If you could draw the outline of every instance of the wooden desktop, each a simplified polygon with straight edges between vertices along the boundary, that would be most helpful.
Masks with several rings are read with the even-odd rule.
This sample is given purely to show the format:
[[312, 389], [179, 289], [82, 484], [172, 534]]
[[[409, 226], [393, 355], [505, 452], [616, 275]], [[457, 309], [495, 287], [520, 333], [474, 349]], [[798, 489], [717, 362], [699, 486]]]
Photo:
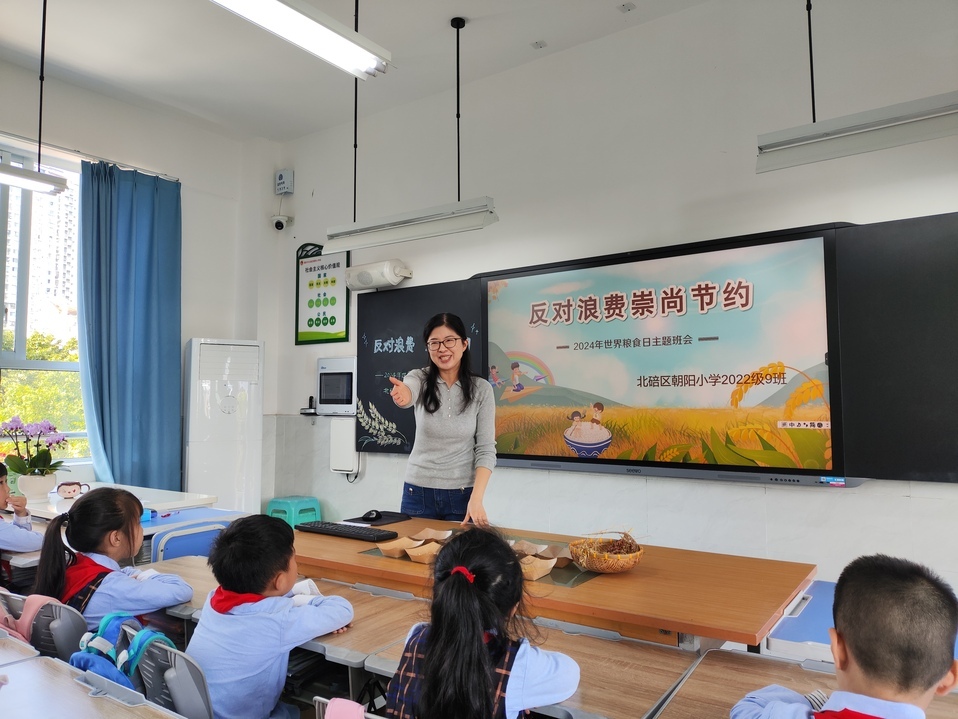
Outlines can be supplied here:
[[[637, 567], [619, 575], [599, 575], [575, 587], [529, 582], [530, 599], [529, 614], [617, 632], [621, 635], [691, 649], [700, 649], [730, 641], [757, 647], [796, 596], [811, 582], [816, 570], [815, 565], [650, 546]], [[376, 545], [362, 541], [297, 531], [295, 542], [299, 571], [306, 576], [379, 586], [422, 596], [429, 595], [430, 568], [426, 565], [364, 553]], [[459, 524], [432, 520], [411, 520], [386, 526], [405, 537], [426, 528], [458, 528]], [[502, 528], [507, 535], [543, 542], [565, 544], [576, 537], [548, 533]]]

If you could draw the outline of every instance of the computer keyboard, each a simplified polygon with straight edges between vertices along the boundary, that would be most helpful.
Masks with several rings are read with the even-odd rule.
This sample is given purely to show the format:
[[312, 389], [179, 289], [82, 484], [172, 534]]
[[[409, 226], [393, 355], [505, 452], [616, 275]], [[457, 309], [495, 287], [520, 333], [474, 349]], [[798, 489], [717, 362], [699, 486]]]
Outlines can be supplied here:
[[305, 531], [372, 542], [380, 542], [397, 538], [398, 532], [372, 527], [342, 524], [324, 521], [311, 521], [295, 525], [295, 529]]

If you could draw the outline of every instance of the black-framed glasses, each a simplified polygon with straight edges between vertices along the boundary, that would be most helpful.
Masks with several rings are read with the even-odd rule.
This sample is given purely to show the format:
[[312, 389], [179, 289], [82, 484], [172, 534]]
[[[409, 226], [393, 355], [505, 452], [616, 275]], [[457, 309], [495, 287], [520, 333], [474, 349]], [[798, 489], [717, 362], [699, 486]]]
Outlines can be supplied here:
[[463, 338], [455, 337], [448, 337], [443, 340], [430, 340], [426, 342], [426, 344], [428, 351], [438, 351], [441, 346], [451, 349], [455, 347], [459, 341], [464, 341]]

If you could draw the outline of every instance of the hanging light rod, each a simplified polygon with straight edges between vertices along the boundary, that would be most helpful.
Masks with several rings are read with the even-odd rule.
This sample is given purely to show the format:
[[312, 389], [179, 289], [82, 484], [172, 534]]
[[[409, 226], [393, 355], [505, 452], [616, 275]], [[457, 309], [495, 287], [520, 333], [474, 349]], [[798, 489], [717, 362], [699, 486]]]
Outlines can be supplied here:
[[328, 228], [327, 241], [324, 245], [324, 254], [384, 245], [481, 229], [499, 220], [492, 199], [486, 196], [475, 199], [377, 219], [364, 223], [358, 223]]
[[0, 184], [18, 187], [24, 189], [49, 194], [59, 194], [67, 189], [68, 184], [65, 178], [7, 164], [0, 164]]
[[47, 19], [47, 0], [42, 3], [39, 77], [38, 130], [37, 137], [37, 170], [15, 167], [9, 164], [0, 164], [0, 184], [15, 186], [23, 189], [55, 195], [60, 193], [67, 189], [67, 182], [65, 178], [49, 175], [42, 172], [41, 158], [42, 154], [42, 132], [45, 47]]
[[951, 92], [883, 108], [818, 122], [786, 130], [760, 135], [758, 141], [757, 173], [847, 156], [958, 134], [958, 92]]
[[386, 66], [392, 61], [390, 53], [366, 38], [301, 0], [210, 0], [216, 4], [354, 76], [362, 80], [386, 71]]

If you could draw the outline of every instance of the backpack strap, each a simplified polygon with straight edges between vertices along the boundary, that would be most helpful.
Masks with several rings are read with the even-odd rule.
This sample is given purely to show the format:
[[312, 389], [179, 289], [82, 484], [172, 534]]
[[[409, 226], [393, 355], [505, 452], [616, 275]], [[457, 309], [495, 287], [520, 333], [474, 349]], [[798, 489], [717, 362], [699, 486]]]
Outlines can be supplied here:
[[96, 632], [88, 632], [83, 635], [80, 641], [79, 648], [81, 652], [89, 652], [102, 655], [115, 662], [117, 658], [116, 647], [121, 635], [123, 625], [130, 624], [140, 631], [142, 625], [132, 615], [118, 612], [112, 612], [103, 617]]
[[140, 629], [136, 634], [127, 649], [120, 652], [116, 660], [117, 666], [126, 676], [131, 676], [136, 669], [146, 649], [153, 643], [157, 641], [175, 649], [174, 643], [162, 633], [149, 629]]

